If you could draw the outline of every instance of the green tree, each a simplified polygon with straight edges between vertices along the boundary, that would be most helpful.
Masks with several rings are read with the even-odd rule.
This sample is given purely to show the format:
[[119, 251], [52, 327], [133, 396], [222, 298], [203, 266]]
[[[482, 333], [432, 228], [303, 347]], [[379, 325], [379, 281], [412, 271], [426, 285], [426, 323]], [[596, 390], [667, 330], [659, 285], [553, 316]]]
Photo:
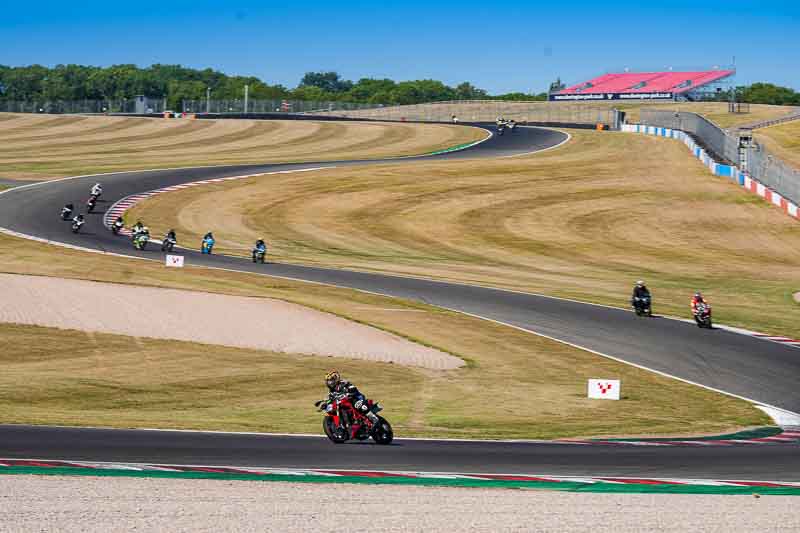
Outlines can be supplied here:
[[348, 91], [353, 87], [353, 83], [347, 80], [343, 80], [338, 73], [331, 71], [329, 72], [309, 72], [304, 75], [300, 82], [299, 87], [316, 87], [325, 92], [332, 93], [342, 93]]

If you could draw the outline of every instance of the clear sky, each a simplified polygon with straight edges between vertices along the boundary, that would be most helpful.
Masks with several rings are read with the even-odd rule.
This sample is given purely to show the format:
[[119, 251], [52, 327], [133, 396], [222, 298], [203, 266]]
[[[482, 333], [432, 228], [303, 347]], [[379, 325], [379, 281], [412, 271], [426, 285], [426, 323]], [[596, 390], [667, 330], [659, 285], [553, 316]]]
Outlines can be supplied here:
[[627, 67], [660, 69], [728, 65], [735, 55], [739, 84], [768, 81], [800, 90], [800, 0], [751, 2], [707, 0], [595, 1], [434, 1], [270, 2], [147, 1], [143, 2], [8, 2], [0, 4], [0, 64], [12, 65], [73, 63], [105, 66], [117, 63], [132, 63], [142, 66], [160, 62], [200, 68], [211, 67], [229, 74], [252, 75], [293, 88], [307, 70], [336, 70], [346, 78], [387, 77], [397, 80], [431, 78], [454, 84], [466, 80], [493, 93], [516, 91], [543, 92], [558, 75], [566, 82], [577, 82], [605, 71]]

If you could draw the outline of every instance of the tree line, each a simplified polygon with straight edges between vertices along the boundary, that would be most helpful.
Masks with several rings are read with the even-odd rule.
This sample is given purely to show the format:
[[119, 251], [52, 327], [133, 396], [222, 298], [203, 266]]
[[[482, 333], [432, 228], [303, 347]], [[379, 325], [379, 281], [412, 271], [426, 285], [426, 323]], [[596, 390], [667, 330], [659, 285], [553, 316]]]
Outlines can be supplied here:
[[493, 96], [468, 82], [452, 87], [436, 80], [395, 81], [390, 79], [362, 78], [355, 82], [343, 79], [337, 72], [308, 72], [293, 89], [279, 84], [273, 85], [253, 76], [231, 76], [212, 69], [192, 69], [177, 65], [156, 64], [142, 69], [131, 63], [106, 67], [75, 65], [58, 65], [52, 68], [39, 65], [19, 67], [0, 66], [0, 100], [36, 102], [58, 101], [131, 99], [138, 95], [159, 99], [166, 98], [168, 107], [179, 108], [182, 100], [204, 100], [208, 93], [213, 100], [229, 100], [242, 99], [247, 84], [250, 99], [277, 99], [387, 104], [412, 104], [432, 101], [466, 99], [511, 99], [546, 100], [546, 93], [536, 94], [514, 93]]
[[[183, 100], [204, 100], [208, 94], [213, 100], [231, 100], [242, 99], [247, 84], [250, 99], [328, 101], [380, 104], [412, 104], [436, 101], [484, 99], [510, 100], [547, 100], [547, 91], [536, 94], [519, 92], [494, 95], [466, 81], [453, 87], [432, 79], [401, 81], [388, 79], [364, 78], [354, 81], [343, 79], [337, 72], [310, 72], [305, 74], [296, 87], [288, 88], [279, 84], [271, 85], [254, 76], [230, 76], [212, 69], [194, 69], [181, 66], [156, 64], [143, 68], [130, 64], [105, 67], [74, 65], [60, 65], [50, 68], [39, 65], [12, 67], [0, 65], [0, 101], [50, 102], [55, 101], [106, 100], [130, 99], [138, 95], [167, 100], [167, 107], [178, 109]], [[738, 100], [743, 102], [788, 105], [800, 105], [800, 94], [792, 89], [767, 83], [755, 83], [748, 86], [736, 88]], [[560, 79], [549, 85], [551, 90], [560, 90], [563, 86]]]

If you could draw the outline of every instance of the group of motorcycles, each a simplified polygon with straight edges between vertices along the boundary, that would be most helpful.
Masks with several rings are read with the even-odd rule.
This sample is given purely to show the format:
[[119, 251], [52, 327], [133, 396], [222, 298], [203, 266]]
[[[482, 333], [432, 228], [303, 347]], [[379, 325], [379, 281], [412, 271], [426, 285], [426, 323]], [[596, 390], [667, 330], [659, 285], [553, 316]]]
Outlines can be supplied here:
[[[70, 203], [61, 208], [60, 218], [65, 221], [72, 221], [71, 227], [72, 233], [79, 233], [85, 222], [84, 216], [77, 212], [74, 217], [75, 208], [74, 204]], [[92, 213], [96, 207], [99, 198], [102, 193], [102, 189], [99, 183], [93, 186], [89, 197], [86, 204], [87, 213]]]
[[[693, 306], [693, 317], [697, 326], [701, 328], [713, 329], [711, 310], [711, 305], [704, 301], [702, 301]], [[652, 317], [652, 297], [649, 295], [642, 296], [636, 296], [632, 297], [631, 303], [634, 311], [637, 316], [643, 316]]]
[[507, 130], [512, 133], [514, 132], [517, 125], [513, 119], [507, 120], [499, 116], [496, 121], [496, 130], [498, 135], [500, 136], [504, 135], [505, 131]]

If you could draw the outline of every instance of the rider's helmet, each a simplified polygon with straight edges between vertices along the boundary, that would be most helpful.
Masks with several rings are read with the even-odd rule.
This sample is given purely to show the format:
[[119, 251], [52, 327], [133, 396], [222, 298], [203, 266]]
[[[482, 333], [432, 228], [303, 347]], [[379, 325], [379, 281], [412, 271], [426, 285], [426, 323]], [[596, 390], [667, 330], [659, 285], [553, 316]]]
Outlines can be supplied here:
[[644, 282], [643, 280], [639, 280], [636, 282], [636, 286], [638, 287], [642, 287], [644, 286]]
[[703, 298], [703, 297], [700, 291], [696, 291], [694, 295], [694, 298], [697, 300], [702, 300]]
[[334, 370], [326, 374], [325, 379], [326, 386], [332, 391], [334, 390], [341, 380], [341, 377], [338, 371]]
[[78, 214], [76, 218], [78, 219], [76, 220], [83, 220], [84, 218], [82, 214]]

